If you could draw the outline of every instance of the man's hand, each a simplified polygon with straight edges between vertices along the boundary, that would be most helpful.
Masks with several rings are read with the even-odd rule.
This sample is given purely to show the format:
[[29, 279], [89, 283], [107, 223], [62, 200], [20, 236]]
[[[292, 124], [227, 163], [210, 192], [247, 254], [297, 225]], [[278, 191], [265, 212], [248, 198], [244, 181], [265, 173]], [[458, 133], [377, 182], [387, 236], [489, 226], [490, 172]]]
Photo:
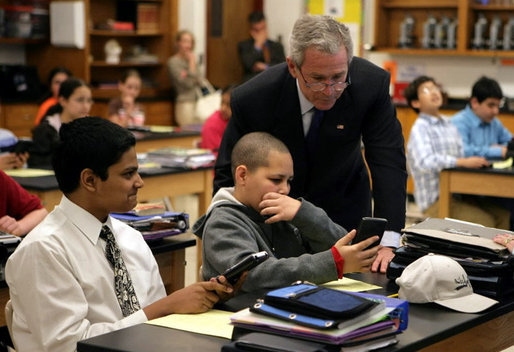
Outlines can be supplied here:
[[344, 260], [343, 273], [360, 272], [369, 272], [372, 264], [377, 256], [377, 252], [382, 247], [379, 245], [368, 249], [364, 249], [380, 239], [377, 235], [355, 244], [350, 245], [348, 244], [352, 241], [356, 234], [355, 228], [342, 238], [336, 242], [335, 247], [339, 252], [341, 256]]
[[380, 269], [380, 273], [385, 273], [389, 264], [394, 257], [393, 249], [389, 247], [383, 247], [378, 251], [378, 255], [373, 263], [371, 270], [372, 272], [376, 272]]
[[301, 202], [286, 195], [280, 194], [275, 192], [271, 192], [264, 195], [263, 199], [259, 205], [260, 209], [261, 209], [260, 214], [264, 216], [271, 216], [264, 222], [268, 224], [274, 223], [280, 221], [288, 221], [292, 220], [298, 211], [301, 205]]
[[213, 277], [208, 281], [214, 282], [212, 281], [217, 282], [223, 285], [227, 288], [232, 289], [230, 293], [224, 290], [222, 291], [216, 291], [216, 293], [221, 301], [226, 301], [234, 297], [235, 293], [238, 292], [246, 279], [248, 272], [249, 271], [244, 271], [246, 272], [243, 272], [234, 286], [231, 286], [229, 282], [227, 280], [223, 275], [218, 276], [217, 278]]

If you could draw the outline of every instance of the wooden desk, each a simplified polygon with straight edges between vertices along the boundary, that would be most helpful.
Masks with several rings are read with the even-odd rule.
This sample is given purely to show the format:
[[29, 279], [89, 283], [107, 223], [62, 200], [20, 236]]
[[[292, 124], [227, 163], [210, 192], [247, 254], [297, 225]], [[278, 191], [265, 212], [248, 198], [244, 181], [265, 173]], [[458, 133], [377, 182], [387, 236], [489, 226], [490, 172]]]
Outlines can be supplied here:
[[[409, 321], [407, 330], [398, 336], [398, 344], [380, 350], [381, 352], [398, 351], [422, 351], [426, 352], [439, 351], [498, 351], [514, 344], [514, 336], [512, 332], [512, 325], [514, 321], [514, 296], [504, 300], [484, 313], [470, 314], [456, 312], [435, 304], [411, 304], [409, 308]], [[77, 348], [79, 352], [114, 351], [121, 352], [152, 351], [156, 352], [173, 350], [206, 351], [219, 352], [223, 345], [230, 342], [226, 339], [207, 336], [145, 324], [141, 324], [79, 342]], [[369, 292], [381, 294], [397, 293], [397, 286], [382, 274], [369, 273], [347, 275], [352, 278], [376, 284], [383, 288]], [[249, 295], [246, 300], [239, 298], [238, 304], [232, 307], [238, 310], [248, 306], [255, 301], [256, 295]]]
[[500, 170], [492, 169], [476, 169], [456, 168], [442, 170], [440, 174], [439, 214], [439, 218], [450, 217], [450, 212], [451, 194], [456, 193], [489, 196], [514, 198], [514, 172], [513, 168]]

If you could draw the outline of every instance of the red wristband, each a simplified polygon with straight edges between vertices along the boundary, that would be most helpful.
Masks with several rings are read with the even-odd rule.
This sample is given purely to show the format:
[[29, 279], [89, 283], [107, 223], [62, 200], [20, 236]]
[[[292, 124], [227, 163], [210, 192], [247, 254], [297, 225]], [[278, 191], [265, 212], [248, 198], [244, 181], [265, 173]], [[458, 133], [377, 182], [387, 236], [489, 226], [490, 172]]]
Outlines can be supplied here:
[[344, 259], [340, 254], [338, 250], [334, 246], [331, 248], [338, 275], [338, 278], [341, 279], [343, 278], [343, 273]]

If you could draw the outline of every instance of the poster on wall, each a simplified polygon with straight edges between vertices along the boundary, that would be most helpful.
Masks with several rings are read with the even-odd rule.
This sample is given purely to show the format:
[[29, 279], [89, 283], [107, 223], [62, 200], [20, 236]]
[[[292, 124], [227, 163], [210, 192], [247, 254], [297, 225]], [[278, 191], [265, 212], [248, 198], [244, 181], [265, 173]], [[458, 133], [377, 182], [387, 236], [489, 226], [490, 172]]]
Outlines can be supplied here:
[[363, 13], [362, 0], [308, 0], [308, 12], [314, 15], [321, 14], [333, 16], [339, 21], [344, 23], [349, 27], [354, 46], [354, 55], [361, 56], [361, 50], [362, 24]]

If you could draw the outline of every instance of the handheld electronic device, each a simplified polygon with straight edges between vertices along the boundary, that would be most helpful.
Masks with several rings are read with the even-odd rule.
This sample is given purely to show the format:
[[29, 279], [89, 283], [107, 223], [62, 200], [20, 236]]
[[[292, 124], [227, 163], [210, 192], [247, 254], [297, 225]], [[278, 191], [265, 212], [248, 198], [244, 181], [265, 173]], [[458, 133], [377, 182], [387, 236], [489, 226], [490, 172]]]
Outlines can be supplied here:
[[226, 278], [229, 283], [233, 285], [237, 282], [244, 271], [248, 271], [264, 261], [270, 257], [266, 251], [262, 251], [250, 255], [246, 257], [242, 260], [226, 270], [222, 275]]
[[379, 236], [379, 240], [375, 242], [367, 248], [375, 246], [379, 244], [381, 240], [387, 224], [387, 220], [383, 218], [371, 217], [363, 217], [360, 224], [355, 237], [352, 243], [357, 243], [376, 235]]

